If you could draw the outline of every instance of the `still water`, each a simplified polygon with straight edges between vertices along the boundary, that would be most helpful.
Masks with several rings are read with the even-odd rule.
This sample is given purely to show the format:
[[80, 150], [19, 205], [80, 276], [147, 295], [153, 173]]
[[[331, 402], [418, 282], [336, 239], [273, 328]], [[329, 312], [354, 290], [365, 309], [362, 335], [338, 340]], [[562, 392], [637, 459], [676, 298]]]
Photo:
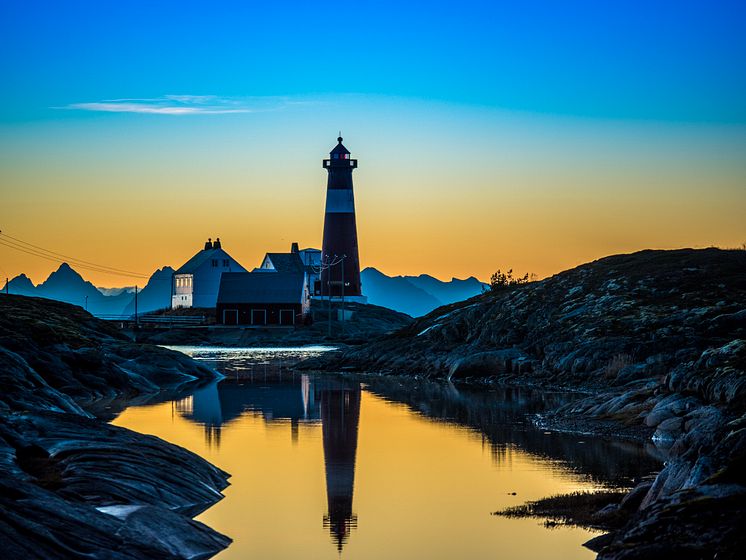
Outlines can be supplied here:
[[281, 350], [200, 348], [176, 348], [220, 370], [227, 378], [171, 401], [126, 408], [112, 423], [157, 436], [195, 452], [233, 475], [223, 500], [196, 518], [235, 540], [218, 559], [413, 559], [497, 558], [516, 559], [578, 559], [595, 557], [581, 544], [598, 533], [566, 526], [548, 530], [539, 519], [508, 519], [491, 515], [493, 511], [558, 493], [630, 485], [633, 478], [658, 470], [660, 464], [641, 446], [574, 435], [547, 433], [534, 428], [527, 417], [565, 401], [570, 396], [517, 389], [493, 391], [466, 390], [452, 385], [394, 379], [350, 379], [294, 373], [286, 366], [301, 357], [327, 350], [323, 347]]

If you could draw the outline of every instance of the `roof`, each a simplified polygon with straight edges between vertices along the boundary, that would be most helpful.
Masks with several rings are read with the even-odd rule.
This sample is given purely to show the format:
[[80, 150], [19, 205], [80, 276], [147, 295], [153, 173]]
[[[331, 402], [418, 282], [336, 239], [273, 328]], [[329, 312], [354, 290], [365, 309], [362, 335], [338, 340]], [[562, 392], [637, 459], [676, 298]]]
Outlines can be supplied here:
[[299, 250], [298, 254], [304, 265], [306, 271], [310, 274], [317, 274], [320, 270], [322, 250], [311, 248]]
[[337, 154], [350, 154], [349, 150], [346, 149], [342, 143], [343, 138], [341, 136], [337, 138], [338, 142], [338, 145], [334, 147], [334, 148], [330, 153], [330, 155]]
[[217, 302], [218, 304], [257, 303], [267, 304], [278, 303], [287, 303], [298, 304], [303, 303], [304, 289], [304, 283], [305, 279], [303, 273], [292, 273], [278, 272], [274, 273], [258, 272], [240, 272], [236, 273], [222, 273]]
[[298, 253], [267, 253], [265, 258], [269, 258], [274, 268], [278, 272], [298, 272], [302, 273], [304, 270], [304, 264]]
[[[230, 255], [221, 248], [215, 249], [204, 249], [195, 254], [195, 255], [173, 273], [175, 274], [186, 274], [193, 273], [203, 265], [207, 261], [214, 258], [220, 259], [229, 258], [235, 262]], [[241, 270], [245, 270], [242, 266]], [[240, 266], [236, 261], [237, 266]]]

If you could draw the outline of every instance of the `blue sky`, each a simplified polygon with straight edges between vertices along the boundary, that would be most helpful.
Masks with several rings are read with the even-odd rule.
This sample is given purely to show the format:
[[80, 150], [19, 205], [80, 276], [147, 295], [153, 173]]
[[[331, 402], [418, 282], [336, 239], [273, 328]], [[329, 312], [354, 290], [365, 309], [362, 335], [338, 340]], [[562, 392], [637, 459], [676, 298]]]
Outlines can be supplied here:
[[[165, 265], [181, 265], [207, 237], [220, 237], [233, 256], [248, 267], [258, 265], [265, 251], [284, 251], [293, 240], [304, 246], [320, 246], [326, 178], [320, 161], [334, 145], [339, 129], [360, 165], [355, 176], [361, 262], [390, 274], [474, 275], [486, 280], [497, 267], [545, 276], [601, 256], [640, 249], [691, 246], [741, 246], [746, 233], [746, 2], [711, 1], [331, 2], [302, 2], [0, 0], [0, 191], [0, 230], [36, 245], [105, 265], [146, 273]], [[0, 267], [10, 276], [23, 272], [40, 282], [55, 265], [0, 247]], [[109, 286], [128, 279], [91, 278]]]
[[117, 99], [150, 99], [170, 95], [215, 95], [233, 98], [355, 93], [405, 97], [533, 112], [599, 118], [744, 124], [746, 118], [746, 2], [681, 1], [455, 2], [141, 2], [3, 0], [0, 15], [1, 68], [4, 79], [0, 117], [5, 121], [65, 117], [55, 107]]

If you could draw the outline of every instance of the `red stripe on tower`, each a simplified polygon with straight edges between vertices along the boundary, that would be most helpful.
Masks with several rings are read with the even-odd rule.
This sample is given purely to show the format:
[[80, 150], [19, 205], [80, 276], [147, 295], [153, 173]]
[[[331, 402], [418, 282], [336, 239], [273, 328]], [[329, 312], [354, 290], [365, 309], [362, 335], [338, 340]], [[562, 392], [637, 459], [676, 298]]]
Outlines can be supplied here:
[[360, 271], [353, 188], [352, 173], [357, 166], [357, 159], [350, 159], [350, 153], [344, 146], [340, 135], [337, 146], [330, 152], [330, 158], [323, 160], [323, 166], [328, 172], [327, 192], [322, 251], [321, 290], [322, 296], [342, 297], [361, 296]]

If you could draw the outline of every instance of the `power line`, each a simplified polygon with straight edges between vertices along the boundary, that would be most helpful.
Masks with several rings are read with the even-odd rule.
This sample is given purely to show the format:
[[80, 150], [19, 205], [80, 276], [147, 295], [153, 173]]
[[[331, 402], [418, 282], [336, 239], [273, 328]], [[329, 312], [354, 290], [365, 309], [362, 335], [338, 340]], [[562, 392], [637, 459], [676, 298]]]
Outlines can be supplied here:
[[107, 266], [94, 263], [52, 251], [26, 242], [3, 233], [0, 230], [0, 244], [20, 252], [55, 262], [68, 262], [77, 268], [95, 272], [119, 276], [124, 276], [138, 278], [148, 278], [148, 275]]
[[26, 246], [48, 253], [55, 256], [76, 261], [80, 263], [96, 267], [96, 268], [105, 269], [126, 274], [138, 276], [146, 276], [140, 273], [99, 264], [66, 255], [53, 251], [44, 248], [24, 241], [4, 233], [0, 229], [0, 237], [4, 237]]
[[5, 246], [26, 254], [55, 262], [62, 263], [68, 260], [79, 269], [113, 275], [120, 276], [125, 276], [137, 278], [148, 278], [144, 275], [135, 273], [131, 274], [127, 273], [127, 274], [83, 264], [76, 262], [71, 259], [65, 259], [44, 254], [40, 252], [31, 249], [27, 249], [21, 246], [10, 244], [5, 239], [0, 239], [0, 245]]

